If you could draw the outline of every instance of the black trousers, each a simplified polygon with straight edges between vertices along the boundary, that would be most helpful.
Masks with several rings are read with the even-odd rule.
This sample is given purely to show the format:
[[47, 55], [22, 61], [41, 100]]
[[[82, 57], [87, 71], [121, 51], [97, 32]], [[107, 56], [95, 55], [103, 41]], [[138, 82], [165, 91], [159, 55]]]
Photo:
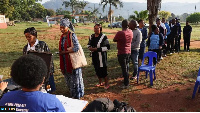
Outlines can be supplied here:
[[181, 36], [179, 35], [180, 36], [176, 36], [175, 39], [175, 51], [178, 52], [180, 51], [180, 40]]
[[184, 50], [186, 50], [186, 46], [187, 46], [187, 50], [189, 50], [190, 42], [190, 36], [185, 36], [184, 39]]
[[129, 85], [129, 64], [130, 54], [122, 54], [118, 55], [118, 61], [121, 67], [124, 79], [124, 85], [127, 86]]
[[[158, 49], [150, 49], [147, 51], [152, 51], [157, 53], [157, 60], [160, 61], [160, 58], [159, 57], [161, 52], [160, 51], [162, 50]], [[153, 64], [156, 65], [157, 61], [156, 62], [156, 58], [153, 58]]]
[[172, 53], [174, 48], [174, 41], [175, 37], [173, 36], [168, 36], [167, 39], [167, 51], [171, 51], [169, 52]]

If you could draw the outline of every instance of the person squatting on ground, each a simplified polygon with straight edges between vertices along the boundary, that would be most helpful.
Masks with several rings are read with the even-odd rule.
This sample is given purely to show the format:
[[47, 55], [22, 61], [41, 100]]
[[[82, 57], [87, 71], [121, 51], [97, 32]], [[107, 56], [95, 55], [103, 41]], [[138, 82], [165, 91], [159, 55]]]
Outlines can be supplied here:
[[[157, 58], [159, 62], [159, 55], [162, 47], [163, 41], [163, 36], [162, 38], [159, 34], [159, 29], [156, 25], [152, 25], [151, 27], [152, 31], [152, 33], [150, 37], [150, 39], [149, 37], [147, 42], [148, 50], [148, 51], [152, 51], [157, 53]], [[154, 57], [153, 62], [155, 66], [156, 64], [156, 60]]]
[[[107, 74], [108, 76], [107, 71], [107, 52], [110, 48], [110, 45], [106, 35], [102, 33], [102, 26], [99, 24], [95, 24], [94, 29], [94, 34], [93, 34], [90, 36], [89, 41], [87, 46], [90, 51], [91, 51], [92, 59], [92, 63], [94, 66], [96, 74], [97, 75], [99, 80], [99, 84], [96, 85], [97, 87], [104, 86], [105, 89], [108, 89], [109, 87], [108, 79]], [[102, 82], [102, 79], [105, 79], [105, 87], [104, 84]]]
[[140, 46], [138, 60], [138, 64], [140, 64], [142, 62], [144, 53], [145, 53], [146, 41], [147, 37], [148, 39], [147, 35], [148, 37], [147, 29], [143, 26], [145, 26], [145, 24], [143, 20], [139, 20], [138, 22], [139, 26], [138, 29], [141, 31], [142, 35], [142, 40]]
[[24, 55], [16, 60], [13, 64], [11, 68], [11, 77], [14, 81], [16, 83], [22, 87], [22, 90], [18, 90], [7, 92], [9, 93], [4, 94], [0, 101], [0, 106], [12, 106], [16, 105], [16, 111], [29, 112], [65, 112], [65, 110], [62, 104], [56, 97], [57, 96], [48, 93], [44, 93], [40, 91], [39, 90], [43, 84], [44, 81], [47, 76], [47, 66], [44, 60], [41, 58], [35, 55]]
[[[28, 51], [45, 52], [48, 52], [49, 54], [50, 50], [47, 44], [43, 41], [39, 41], [37, 38], [37, 32], [35, 28], [34, 27], [30, 27], [30, 28], [25, 29], [24, 34], [28, 42], [28, 44], [24, 46], [23, 51], [24, 56], [26, 54], [28, 54]], [[54, 68], [53, 59], [51, 62], [50, 76], [49, 79], [49, 83], [44, 84], [46, 85], [46, 88], [48, 84], [50, 85], [51, 89], [50, 93], [51, 92], [52, 92], [56, 90], [54, 79], [53, 72], [54, 74]]]
[[142, 35], [141, 31], [137, 28], [137, 21], [133, 20], [131, 20], [130, 24], [129, 22], [129, 27], [132, 31], [134, 35], [133, 36], [131, 44], [131, 55], [130, 57], [132, 61], [133, 65], [133, 67], [134, 71], [132, 76], [131, 79], [132, 80], [137, 78], [138, 70], [138, 58], [140, 46], [140, 44], [142, 40]]
[[118, 61], [121, 67], [124, 79], [124, 85], [120, 87], [123, 88], [127, 88], [129, 84], [129, 60], [131, 52], [131, 44], [133, 36], [133, 32], [129, 29], [128, 28], [128, 22], [127, 20], [123, 20], [122, 23], [122, 31], [117, 32], [117, 33], [112, 41], [117, 42], [118, 56], [117, 54], [118, 58]]
[[[189, 21], [186, 21], [186, 26], [184, 26], [183, 31], [184, 47], [185, 52], [186, 50], [189, 51], [190, 49], [189, 48], [190, 44], [190, 40], [192, 29], [193, 28], [189, 25]], [[186, 48], [186, 46], [187, 46], [187, 47]]]
[[[59, 47], [60, 63], [60, 68], [66, 80], [67, 85], [69, 89], [71, 97], [76, 99], [80, 99], [84, 94], [84, 87], [82, 75], [82, 70], [81, 68], [73, 69], [72, 66], [70, 58], [69, 53], [77, 52], [79, 49], [79, 42], [77, 38], [77, 37], [74, 32], [74, 28], [72, 24], [69, 20], [68, 18], [65, 18], [61, 20], [60, 25], [60, 30], [62, 33], [59, 43]], [[71, 39], [74, 46], [72, 49], [68, 49], [71, 47]], [[71, 36], [73, 37], [70, 37]]]

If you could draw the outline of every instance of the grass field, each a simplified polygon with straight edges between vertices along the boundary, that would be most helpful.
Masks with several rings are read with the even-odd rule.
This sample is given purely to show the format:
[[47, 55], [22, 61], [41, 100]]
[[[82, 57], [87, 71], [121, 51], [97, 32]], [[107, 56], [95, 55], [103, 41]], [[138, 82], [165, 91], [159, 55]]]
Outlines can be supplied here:
[[[22, 55], [22, 51], [23, 47], [27, 44], [26, 38], [24, 36], [23, 31], [28, 27], [35, 27], [38, 31], [38, 39], [46, 42], [51, 50], [52, 54], [58, 51], [58, 46], [59, 38], [61, 34], [60, 32], [53, 32], [56, 38], [52, 39], [48, 37], [50, 33], [46, 30], [50, 30], [46, 23], [20, 23], [15, 26], [9, 27], [6, 29], [1, 29], [0, 32], [0, 75], [4, 75], [3, 79], [10, 78], [10, 68], [12, 64], [16, 59]], [[161, 89], [168, 87], [175, 84], [187, 84], [195, 81], [199, 67], [200, 63], [200, 49], [191, 49], [191, 52], [182, 52], [182, 51], [178, 54], [173, 54], [165, 58], [157, 65], [156, 70], [157, 79], [152, 87], [152, 88]], [[112, 49], [108, 52], [108, 70], [110, 81], [110, 87], [109, 91], [117, 93], [121, 93], [126, 94], [131, 92], [137, 90], [134, 85], [135, 83], [131, 81], [132, 88], [128, 90], [122, 90], [118, 91], [118, 84], [120, 81], [118, 78], [122, 72], [117, 60], [117, 54], [116, 43], [112, 42], [112, 39], [109, 39], [110, 44]], [[86, 47], [88, 40], [87, 38], [82, 38], [84, 39], [79, 40], [84, 50], [85, 54], [87, 58], [88, 64], [87, 66], [83, 68], [83, 75], [85, 87], [85, 99], [91, 100], [86, 96], [92, 93], [107, 92], [103, 89], [99, 88], [98, 89], [93, 86], [97, 83], [97, 80], [93, 66], [91, 64], [91, 59], [89, 56], [89, 52]], [[59, 57], [55, 53], [54, 58], [55, 71], [54, 75], [57, 89], [55, 94], [62, 94], [67, 96], [69, 95], [68, 90], [66, 86], [64, 78], [60, 71], [59, 66]], [[76, 28], [76, 34], [81, 37], [87, 37], [94, 32], [91, 30], [85, 29], [81, 29], [78, 27], [83, 25], [79, 24]], [[193, 25], [192, 40], [200, 40], [199, 25]], [[140, 84], [150, 87], [149, 84], [149, 80], [142, 76]], [[130, 68], [130, 75], [134, 69]], [[92, 24], [86, 26], [91, 27], [94, 25]], [[110, 33], [106, 33], [104, 34], [110, 35]], [[103, 25], [107, 27], [107, 24]], [[141, 73], [143, 75], [145, 74]]]

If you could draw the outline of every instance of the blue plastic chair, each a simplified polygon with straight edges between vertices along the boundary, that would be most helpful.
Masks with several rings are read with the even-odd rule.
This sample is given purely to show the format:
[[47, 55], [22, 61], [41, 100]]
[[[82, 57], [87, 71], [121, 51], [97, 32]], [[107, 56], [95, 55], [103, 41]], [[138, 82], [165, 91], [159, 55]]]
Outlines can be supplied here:
[[199, 86], [198, 94], [199, 92], [200, 94], [200, 86], [199, 88], [200, 82], [200, 68], [199, 70], [196, 82], [195, 83], [192, 97], [194, 100], [196, 92]]
[[[153, 73], [154, 75], [154, 79], [156, 79], [155, 70], [156, 66], [153, 65], [153, 58], [156, 58], [156, 62], [157, 60], [157, 53], [152, 51], [148, 51], [150, 52], [146, 52], [143, 57], [142, 64], [138, 69], [137, 80], [137, 84], [139, 80], [139, 72], [142, 71], [146, 71], [146, 79], [149, 72], [150, 80], [150, 85], [153, 86]], [[147, 65], [144, 64], [144, 60], [147, 56], [149, 59], [149, 61]]]

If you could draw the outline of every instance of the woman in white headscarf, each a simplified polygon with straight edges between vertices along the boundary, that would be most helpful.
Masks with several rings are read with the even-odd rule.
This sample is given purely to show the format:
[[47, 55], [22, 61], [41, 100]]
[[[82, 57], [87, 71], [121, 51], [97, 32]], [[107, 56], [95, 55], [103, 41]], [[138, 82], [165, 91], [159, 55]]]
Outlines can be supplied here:
[[[64, 34], [62, 34], [59, 42], [59, 46], [60, 64], [60, 68], [66, 80], [66, 82], [70, 92], [72, 98], [79, 99], [81, 98], [79, 97], [83, 97], [84, 93], [84, 87], [82, 75], [82, 70], [81, 68], [73, 69], [72, 66], [70, 58], [69, 53], [77, 52], [79, 49], [79, 43], [77, 38], [74, 32], [74, 28], [69, 19], [65, 18], [66, 19], [62, 19], [60, 23], [60, 31]], [[74, 46], [73, 49], [67, 49], [71, 47], [71, 39]], [[70, 37], [71, 36], [73, 37]]]

